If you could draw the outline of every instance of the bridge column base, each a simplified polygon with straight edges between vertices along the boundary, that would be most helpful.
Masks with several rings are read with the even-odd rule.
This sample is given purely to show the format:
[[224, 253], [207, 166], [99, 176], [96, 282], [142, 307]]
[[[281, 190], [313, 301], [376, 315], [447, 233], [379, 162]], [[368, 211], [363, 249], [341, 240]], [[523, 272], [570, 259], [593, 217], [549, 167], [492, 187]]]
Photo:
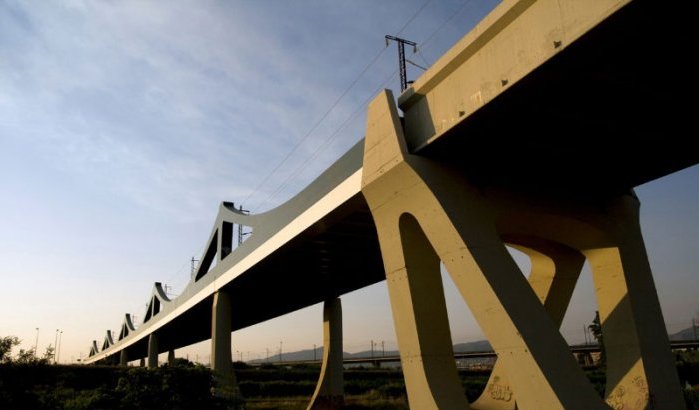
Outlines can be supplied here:
[[122, 349], [120, 353], [120, 366], [127, 366], [128, 364], [128, 354], [126, 350], [127, 349]]
[[325, 301], [323, 312], [323, 337], [324, 344], [322, 365], [318, 383], [310, 404], [309, 403], [308, 410], [315, 410], [326, 409], [331, 410], [343, 408], [344, 402], [343, 360], [342, 329], [342, 314], [341, 301], [338, 297], [333, 299]]
[[156, 333], [149, 334], [148, 345], [148, 361], [147, 359], [148, 368], [157, 368], [158, 366], [159, 345], [158, 341], [158, 337]]
[[597, 217], [610, 226], [608, 240], [584, 251], [590, 263], [596, 292], [605, 350], [607, 383], [606, 392], [606, 402], [613, 408], [636, 410], [651, 408], [666, 409], [683, 409], [685, 405], [666, 330], [640, 228], [639, 217], [639, 202], [634, 196], [628, 195], [609, 202], [606, 218]]
[[222, 290], [220, 290], [214, 294], [212, 310], [211, 364], [215, 377], [217, 385], [214, 391], [214, 394], [225, 397], [239, 397], [239, 392], [232, 366], [231, 339], [231, 299], [230, 294]]

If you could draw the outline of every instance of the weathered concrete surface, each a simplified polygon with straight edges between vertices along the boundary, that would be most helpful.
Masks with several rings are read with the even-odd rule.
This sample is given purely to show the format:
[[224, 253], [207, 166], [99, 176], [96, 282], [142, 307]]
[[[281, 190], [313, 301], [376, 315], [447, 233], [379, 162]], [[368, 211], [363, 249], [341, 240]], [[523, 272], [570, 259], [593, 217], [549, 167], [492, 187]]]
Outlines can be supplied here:
[[[531, 270], [528, 281], [554, 323], [560, 327], [574, 290], [584, 262], [584, 257], [579, 252], [565, 246], [545, 241], [533, 244], [537, 249], [509, 243], [509, 245], [523, 252], [531, 259]], [[496, 362], [485, 389], [481, 396], [472, 405], [473, 409], [494, 410], [516, 410], [516, 398], [505, 372], [500, 364]]]
[[[498, 356], [498, 372], [505, 374], [519, 409], [588, 409], [605, 407], [575, 362], [557, 328], [567, 307], [583, 254], [592, 262], [605, 339], [616, 357], [609, 365], [607, 404], [629, 408], [683, 408], [683, 400], [638, 223], [638, 202], [632, 192], [571, 200], [558, 190], [528, 192], [476, 185], [456, 168], [408, 153], [395, 104], [390, 92], [381, 93], [371, 104], [368, 117], [362, 190], [374, 216], [382, 251], [410, 404], [418, 408], [462, 408], [454, 364], [435, 364], [435, 358], [450, 356], [450, 339], [439, 278], [438, 260], [442, 261]], [[509, 242], [532, 250], [541, 248], [548, 261], [532, 252], [536, 274], [529, 285], [504, 247]], [[567, 273], [553, 290], [556, 258]], [[500, 404], [484, 399], [479, 408], [500, 408]]]

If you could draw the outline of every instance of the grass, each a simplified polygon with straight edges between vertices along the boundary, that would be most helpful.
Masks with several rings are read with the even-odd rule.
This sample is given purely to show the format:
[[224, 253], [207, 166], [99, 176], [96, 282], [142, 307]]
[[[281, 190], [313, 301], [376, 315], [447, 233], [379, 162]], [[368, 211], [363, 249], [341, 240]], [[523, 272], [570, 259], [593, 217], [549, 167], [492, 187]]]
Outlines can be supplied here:
[[[282, 367], [276, 368], [269, 367], [263, 368], [236, 369], [236, 376], [242, 393], [246, 401], [246, 408], [252, 410], [269, 410], [276, 409], [287, 410], [306, 409], [314, 392], [319, 372], [317, 367], [290, 368]], [[369, 409], [396, 410], [408, 409], [407, 394], [405, 388], [402, 371], [398, 369], [355, 368], [346, 370], [344, 374], [345, 384], [345, 408], [359, 410]], [[484, 388], [488, 378], [488, 372], [460, 372], [463, 386], [469, 400], [477, 397]]]
[[[232, 409], [237, 406], [229, 400], [212, 396], [213, 379], [210, 370], [202, 367], [163, 367], [153, 370], [142, 368], [122, 368], [107, 366], [74, 366], [14, 365], [2, 364], [0, 368], [0, 409], [64, 410], [101, 409]], [[267, 366], [255, 368], [238, 365], [236, 375], [246, 408], [252, 410], [285, 410], [306, 409], [314, 392], [320, 370], [318, 366], [280, 367]], [[344, 371], [345, 409], [369, 409], [400, 410], [409, 409], [402, 371], [398, 369], [354, 368]], [[688, 409], [699, 409], [699, 352], [686, 352], [676, 356], [677, 366]], [[488, 371], [460, 371], [459, 375], [466, 397], [472, 403], [485, 388], [489, 375]], [[587, 369], [586, 374], [600, 395], [604, 395], [606, 378], [604, 369]]]
[[[380, 395], [380, 393], [374, 391], [360, 395], [346, 395], [345, 400], [345, 409], [350, 410], [363, 410], [367, 409], [378, 410], [405, 410], [409, 409], [406, 397], [394, 398], [387, 398]], [[250, 398], [246, 399], [246, 409], [251, 410], [305, 410], [309, 403], [311, 397], [305, 396], [298, 396], [294, 397], [266, 397]]]

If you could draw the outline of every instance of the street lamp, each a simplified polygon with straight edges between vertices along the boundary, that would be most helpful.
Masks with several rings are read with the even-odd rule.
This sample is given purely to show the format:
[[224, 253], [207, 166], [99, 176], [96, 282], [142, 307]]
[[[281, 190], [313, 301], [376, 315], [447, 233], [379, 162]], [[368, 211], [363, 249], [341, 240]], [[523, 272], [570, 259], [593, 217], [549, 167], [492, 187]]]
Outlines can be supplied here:
[[60, 348], [62, 344], [62, 338], [63, 330], [61, 330], [59, 334], [58, 345], [57, 349], [56, 361], [58, 362], [60, 358]]
[[36, 335], [36, 339], [34, 349], [34, 356], [36, 357], [38, 346], [39, 333], [39, 329], [37, 326], [36, 330], [37, 334]]
[[55, 339], [53, 347], [54, 347], [53, 355], [54, 365], [56, 362], [56, 353], [57, 349], [58, 335], [60, 331], [60, 329], [56, 329], [55, 335]]

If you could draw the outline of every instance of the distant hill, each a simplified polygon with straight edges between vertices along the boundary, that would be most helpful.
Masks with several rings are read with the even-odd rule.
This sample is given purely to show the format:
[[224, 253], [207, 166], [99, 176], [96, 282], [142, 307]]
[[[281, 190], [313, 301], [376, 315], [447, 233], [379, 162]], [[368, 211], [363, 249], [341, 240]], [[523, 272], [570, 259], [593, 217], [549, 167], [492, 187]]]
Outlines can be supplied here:
[[491, 344], [486, 340], [481, 340], [479, 341], [464, 343], [459, 343], [454, 345], [453, 348], [455, 353], [481, 352], [484, 351], [493, 351]]
[[[313, 349], [304, 350], [292, 352], [283, 352], [282, 357], [283, 361], [305, 361], [314, 359], [314, 354]], [[263, 359], [250, 361], [254, 363], [279, 362], [279, 356], [278, 352], [275, 354], [270, 353], [269, 360]], [[322, 359], [323, 352], [323, 348], [321, 347], [316, 349], [315, 355], [315, 359], [318, 360]]]
[[[670, 335], [669, 336], [670, 341], [681, 341], [696, 340], [694, 327], [690, 327]], [[699, 334], [699, 326], [697, 329], [697, 334]]]
[[[312, 349], [290, 352], [284, 352], [282, 356], [283, 361], [301, 361], [318, 360], [322, 360], [323, 351], [323, 347], [318, 347], [315, 352], [315, 357]], [[490, 343], [485, 340], [472, 342], [455, 344], [453, 347], [455, 353], [486, 351], [492, 350]], [[368, 358], [372, 356], [372, 352], [369, 350], [352, 353], [344, 352], [343, 357], [347, 359], [352, 358]], [[377, 348], [373, 353], [374, 357], [391, 356], [398, 356], [399, 352], [395, 350], [388, 350], [384, 352]], [[278, 353], [273, 355], [271, 354], [268, 360], [264, 359], [254, 360], [250, 363], [279, 362], [279, 357]]]
[[[372, 352], [369, 350], [363, 351], [354, 353], [350, 353], [344, 352], [343, 354], [344, 358], [367, 358], [372, 356]], [[374, 357], [391, 356], [398, 356], [400, 352], [393, 350], [386, 350], [384, 354], [380, 349], [376, 349], [373, 353]]]
[[[452, 346], [455, 353], [464, 353], [473, 352], [492, 351], [492, 345], [486, 340], [473, 341], [475, 342], [458, 343]], [[312, 349], [283, 353], [283, 361], [308, 361], [314, 359], [314, 354]], [[687, 341], [696, 339], [693, 327], [690, 327], [670, 335], [669, 336], [670, 341]], [[353, 353], [343, 352], [344, 358], [369, 358], [372, 354], [370, 350]], [[279, 354], [275, 355], [271, 355], [268, 361], [264, 359], [251, 361], [252, 363], [279, 362]], [[315, 360], [322, 360], [323, 348], [319, 347], [315, 353]], [[399, 352], [394, 350], [386, 350], [384, 356], [399, 356]], [[382, 357], [384, 354], [380, 349], [374, 351], [374, 357]], [[696, 332], [699, 334], [699, 325]]]
[[[313, 349], [303, 350], [281, 354], [284, 362], [292, 362], [312, 360], [321, 360], [323, 357], [323, 347], [316, 348], [315, 358], [313, 354]], [[454, 345], [454, 353], [483, 352], [491, 351], [494, 349], [487, 340], [477, 340], [479, 341], [464, 343], [458, 343]], [[694, 330], [691, 326], [670, 335], [668, 335], [671, 341], [677, 342], [687, 340], [695, 340], [694, 334]], [[343, 352], [344, 359], [355, 359], [371, 357], [371, 350], [364, 350], [364, 351], [352, 353]], [[374, 357], [391, 356], [399, 356], [398, 350], [386, 350], [385, 354], [379, 348], [374, 351]], [[258, 360], [252, 360], [251, 363], [263, 363], [270, 362], [275, 363], [279, 361], [279, 354], [269, 355], [269, 360], [262, 359]], [[699, 334], [699, 325], [697, 328], [697, 334]]]

